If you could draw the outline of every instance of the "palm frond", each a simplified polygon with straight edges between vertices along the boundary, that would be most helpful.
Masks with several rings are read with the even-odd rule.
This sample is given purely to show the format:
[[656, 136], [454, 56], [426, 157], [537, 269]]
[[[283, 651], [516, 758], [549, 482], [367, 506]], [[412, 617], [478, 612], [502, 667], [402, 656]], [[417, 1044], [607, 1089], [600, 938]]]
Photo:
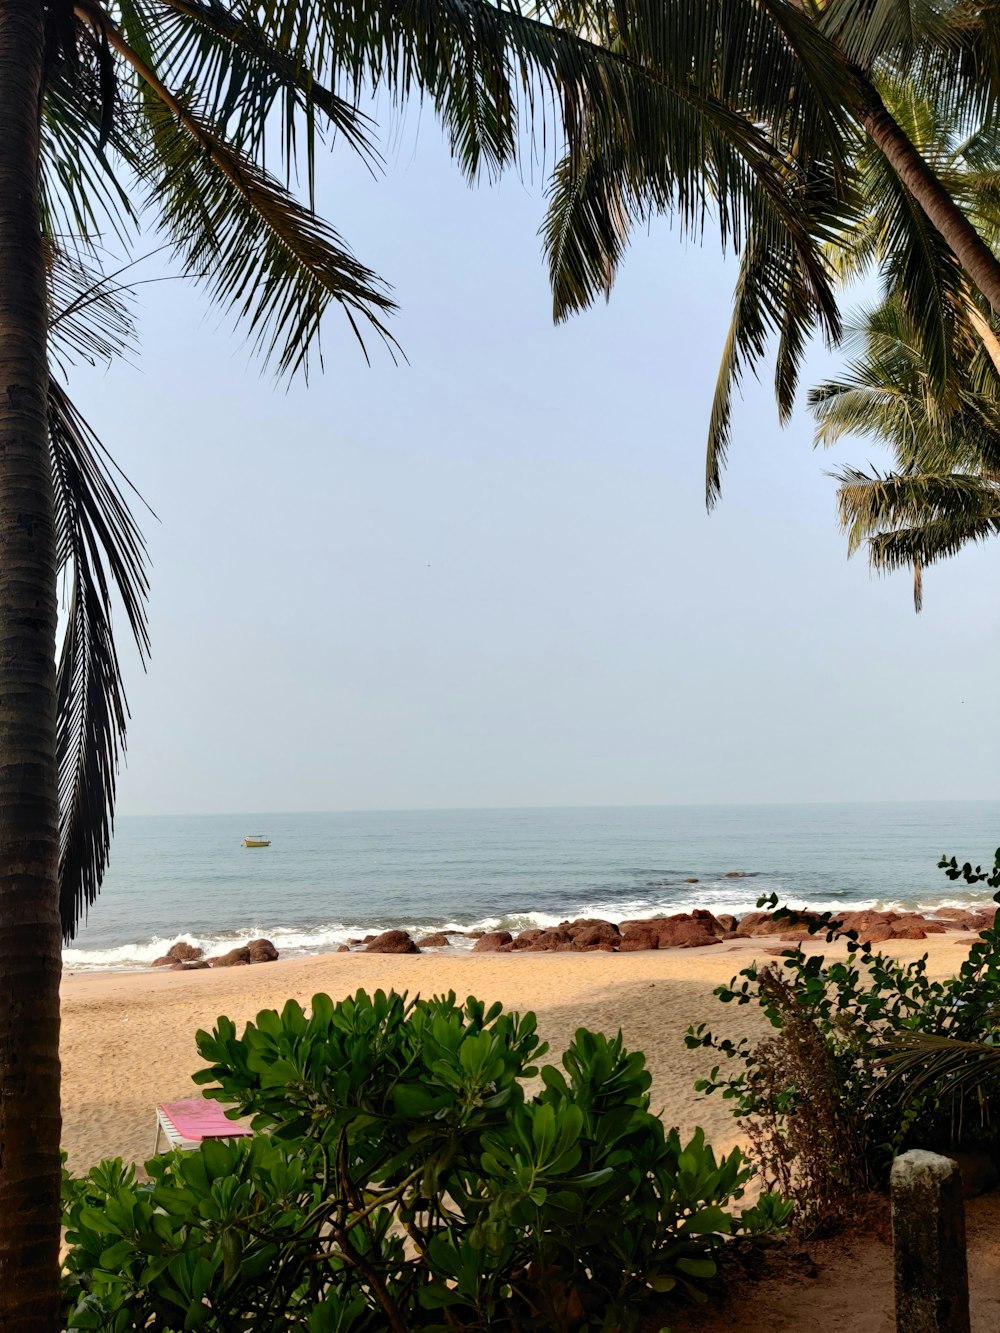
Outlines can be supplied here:
[[117, 768], [124, 747], [128, 711], [112, 629], [112, 590], [117, 591], [144, 662], [149, 648], [146, 615], [147, 578], [145, 546], [135, 520], [105, 461], [104, 449], [57, 381], [50, 379], [48, 404], [50, 448], [55, 499], [57, 559], [69, 582], [66, 631], [57, 670], [57, 756], [60, 808], [60, 914], [64, 940], [71, 940], [97, 895], [107, 864], [114, 813]]
[[160, 0], [154, 9], [141, 0], [127, 0], [122, 7], [122, 31], [128, 40], [154, 37], [159, 51], [158, 63], [173, 87], [198, 89], [205, 117], [215, 126], [226, 126], [226, 135], [252, 157], [263, 149], [280, 124], [287, 180], [295, 159], [300, 137], [305, 141], [305, 174], [313, 180], [318, 121], [345, 142], [373, 169], [381, 167], [381, 158], [373, 143], [374, 123], [356, 104], [322, 83], [312, 63], [312, 53], [293, 49], [286, 40], [287, 22], [278, 34], [262, 27], [256, 8], [245, 4], [227, 7], [214, 0]]
[[44, 233], [65, 248], [92, 249], [108, 231], [125, 243], [131, 237], [137, 220], [132, 200], [102, 141], [109, 132], [114, 151], [126, 161], [130, 153], [127, 137], [116, 135], [108, 123], [108, 93], [102, 88], [101, 63], [93, 33], [77, 24], [84, 51], [78, 63], [56, 62], [48, 71], [46, 94], [42, 107], [41, 174], [41, 198]]
[[947, 516], [922, 520], [916, 525], [874, 534], [868, 540], [869, 561], [873, 571], [886, 574], [908, 568], [919, 562], [922, 568], [955, 556], [972, 544], [987, 541], [1000, 535], [1000, 510], [979, 516]]
[[223, 307], [234, 311], [260, 356], [275, 362], [280, 375], [306, 368], [318, 338], [324, 314], [333, 303], [342, 308], [361, 346], [365, 348], [364, 327], [373, 331], [392, 352], [396, 343], [384, 320], [396, 307], [378, 277], [352, 255], [339, 236], [318, 216], [219, 135], [188, 106], [179, 120], [168, 106], [149, 105], [146, 119], [155, 123], [155, 147], [143, 165], [143, 176], [150, 188], [150, 204], [189, 276], [207, 285]]
[[731, 321], [724, 346], [711, 409], [706, 452], [706, 503], [710, 509], [721, 495], [721, 480], [731, 440], [733, 391], [739, 386], [745, 367], [752, 366], [765, 356], [769, 334], [769, 323], [764, 307], [766, 288], [761, 280], [763, 267], [770, 261], [767, 251], [755, 231], [749, 236], [741, 257], [740, 271], [734, 293]]
[[904, 528], [940, 520], [958, 523], [1000, 520], [1000, 485], [996, 481], [960, 473], [935, 474], [923, 472], [904, 475], [871, 473], [848, 468], [834, 475], [839, 482], [838, 503], [841, 525], [849, 534], [851, 551], [856, 550], [862, 541], [888, 527]]
[[961, 1098], [980, 1089], [984, 1083], [1000, 1076], [1000, 1046], [945, 1036], [914, 1034], [896, 1038], [884, 1048], [882, 1059], [887, 1073], [879, 1093], [897, 1095], [905, 1104], [929, 1093], [940, 1098], [951, 1097]]
[[111, 273], [101, 272], [78, 256], [58, 246], [50, 245], [48, 270], [49, 330], [48, 349], [53, 362], [64, 370], [70, 364], [82, 360], [91, 364], [110, 363], [113, 358], [124, 354], [136, 346], [136, 327], [128, 298], [130, 287], [120, 281], [123, 268]]
[[948, 40], [949, 30], [941, 15], [941, 7], [930, 0], [833, 0], [819, 11], [817, 21], [820, 28], [851, 62], [868, 71], [878, 62], [891, 56], [894, 64], [905, 66], [919, 47]]
[[[732, 397], [748, 371], [754, 371], [766, 354], [772, 338], [777, 338], [775, 385], [780, 420], [787, 420], [793, 405], [799, 369], [810, 335], [821, 329], [830, 343], [838, 340], [841, 330], [836, 303], [818, 298], [816, 285], [802, 265], [802, 252], [785, 226], [773, 218], [765, 218], [747, 237], [733, 300], [733, 311], [721, 360], [710, 416], [706, 456], [706, 502], [710, 509], [721, 495], [721, 478], [732, 434]], [[832, 293], [832, 273], [825, 272], [824, 296]]]
[[576, 169], [568, 155], [556, 165], [547, 189], [548, 208], [541, 232], [553, 297], [553, 315], [557, 323], [592, 304], [598, 291], [608, 296], [627, 244], [631, 229], [630, 211], [615, 182], [606, 178], [601, 159], [591, 156]]

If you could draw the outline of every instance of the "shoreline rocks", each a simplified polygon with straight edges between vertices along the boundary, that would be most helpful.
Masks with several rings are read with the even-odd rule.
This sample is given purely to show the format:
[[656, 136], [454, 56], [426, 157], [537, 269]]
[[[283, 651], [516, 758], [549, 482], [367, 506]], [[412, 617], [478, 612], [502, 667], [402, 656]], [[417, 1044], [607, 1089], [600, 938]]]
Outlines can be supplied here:
[[[472, 952], [488, 953], [555, 952], [630, 952], [709, 947], [726, 941], [769, 938], [784, 946], [811, 940], [810, 926], [819, 924], [820, 914], [805, 908], [790, 910], [779, 919], [764, 911], [749, 911], [741, 917], [702, 909], [651, 918], [625, 919], [618, 923], [597, 917], [563, 921], [554, 926], [527, 928], [515, 934], [507, 930], [436, 933], [420, 941], [421, 947], [445, 948], [457, 937], [474, 940]], [[921, 940], [932, 934], [961, 930], [982, 930], [991, 923], [996, 909], [943, 909], [940, 915], [865, 909], [842, 913], [840, 930], [855, 930], [859, 941], [875, 944], [897, 939]], [[826, 929], [815, 932], [816, 943], [825, 943]], [[782, 954], [785, 949], [777, 947], [767, 952]]]
[[154, 960], [150, 966], [157, 968], [164, 967], [176, 971], [203, 970], [209, 968], [248, 965], [278, 960], [279, 952], [272, 942], [263, 938], [250, 940], [246, 945], [235, 947], [224, 954], [205, 959], [203, 950], [184, 941], [178, 941], [168, 949], [166, 954]]
[[414, 954], [422, 951], [407, 932], [402, 930], [388, 930], [376, 936], [368, 937], [363, 952], [389, 954]]
[[[624, 953], [710, 947], [729, 941], [772, 939], [775, 947], [764, 950], [779, 956], [789, 946], [813, 940], [825, 945], [827, 929], [810, 934], [810, 926], [819, 924], [820, 914], [804, 908], [789, 910], [779, 919], [764, 911], [748, 911], [742, 917], [700, 909], [663, 916], [612, 921], [600, 917], [565, 920], [553, 926], [528, 928], [515, 934], [507, 930], [453, 930], [430, 933], [416, 942], [406, 930], [394, 929], [352, 940], [335, 948], [337, 953], [358, 952], [407, 955], [453, 947], [456, 940], [467, 940], [477, 953], [606, 952]], [[944, 908], [929, 914], [861, 909], [843, 912], [839, 930], [855, 932], [858, 942], [875, 945], [895, 940], [922, 940], [933, 934], [982, 931], [993, 924], [997, 909], [992, 906], [977, 908]], [[272, 942], [261, 937], [206, 960], [202, 949], [180, 939], [151, 965], [176, 971], [253, 965], [276, 960], [280, 955]], [[971, 945], [979, 940], [978, 933], [964, 934], [958, 942]]]

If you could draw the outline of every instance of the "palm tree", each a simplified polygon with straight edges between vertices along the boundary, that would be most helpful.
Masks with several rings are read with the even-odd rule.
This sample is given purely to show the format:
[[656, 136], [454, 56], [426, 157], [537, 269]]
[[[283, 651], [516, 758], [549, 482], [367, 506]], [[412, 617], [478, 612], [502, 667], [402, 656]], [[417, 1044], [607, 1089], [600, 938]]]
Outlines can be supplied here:
[[[101, 269], [105, 234], [127, 249], [149, 217], [186, 273], [240, 320], [261, 357], [286, 375], [305, 370], [327, 310], [337, 305], [356, 332], [393, 346], [389, 290], [322, 218], [290, 189], [299, 172], [310, 185], [322, 136], [338, 137], [378, 169], [372, 123], [358, 105], [363, 94], [381, 88], [394, 101], [417, 94], [434, 104], [461, 167], [472, 177], [498, 173], [537, 137], [561, 139], [572, 162], [590, 151], [628, 151], [684, 202], [695, 226], [713, 199], [725, 233], [763, 223], [787, 233], [822, 309], [833, 301], [795, 176], [755, 119], [691, 83], [683, 70], [657, 72], [525, 13], [511, 0], [399, 0], [257, 0], [6, 0], [0, 7], [0, 739], [0, 1328], [5, 1333], [47, 1333], [57, 1327], [60, 936], [69, 938], [98, 890], [107, 859], [115, 773], [127, 715], [110, 628], [111, 591], [116, 585], [143, 651], [145, 570], [141, 538], [95, 437], [73, 408], [53, 360], [61, 345], [84, 355], [107, 355], [127, 332], [122, 283]], [[56, 576], [68, 567], [74, 583], [67, 630], [56, 669]], [[264, 169], [265, 147], [280, 171]]]
[[[818, 421], [817, 441], [828, 446], [846, 435], [869, 437], [893, 452], [894, 468], [886, 473], [846, 468], [837, 473], [839, 517], [851, 554], [866, 545], [872, 568], [882, 574], [910, 566], [914, 573], [914, 602], [918, 612], [922, 605], [923, 569], [955, 554], [966, 545], [1000, 534], [1000, 380], [982, 343], [974, 355], [972, 370], [953, 372], [954, 392], [951, 404], [941, 404], [912, 325], [897, 301], [892, 300], [866, 315], [861, 333], [862, 348], [839, 379], [815, 387], [808, 397]], [[987, 388], [972, 388], [975, 380], [986, 380]]]
[[[994, 146], [1000, 97], [1000, 53], [995, 6], [965, 0], [916, 9], [906, 0], [735, 0], [567, 0], [558, 8], [563, 21], [655, 72], [685, 73], [691, 82], [757, 121], [784, 156], [809, 219], [811, 235], [827, 244], [824, 269], [828, 287], [838, 272], [837, 250], [848, 249], [875, 210], [883, 228], [868, 251], [868, 261], [892, 264], [886, 250], [892, 248], [934, 300], [914, 307], [929, 329], [954, 317], [943, 309], [954, 280], [941, 289], [942, 257], [994, 315], [1000, 315], [1000, 260], [940, 167], [935, 142], [920, 135], [931, 127], [908, 116], [908, 88], [936, 108], [937, 125], [951, 135], [985, 124]], [[835, 343], [842, 333], [837, 301], [818, 300], [812, 271], [804, 267], [790, 231], [761, 214], [734, 237], [742, 261], [709, 429], [706, 487], [709, 506], [719, 495], [721, 472], [730, 439], [732, 390], [776, 343], [775, 390], [782, 421], [790, 414], [806, 343], [817, 329]], [[555, 169], [544, 235], [558, 320], [608, 294], [634, 226], [667, 209], [679, 209], [682, 224], [691, 220], [678, 196], [626, 146], [608, 149], [595, 139], [582, 158], [567, 157]], [[870, 192], [872, 176], [879, 178], [877, 199]]]
[[[887, 294], [881, 306], [863, 312], [851, 335], [858, 349], [841, 376], [812, 390], [808, 398], [818, 422], [816, 442], [829, 446], [848, 434], [871, 438], [893, 453], [893, 469], [887, 473], [844, 468], [837, 476], [839, 517], [852, 554], [866, 544], [872, 568], [883, 573], [912, 566], [915, 608], [921, 610], [924, 568], [1000, 531], [1000, 344], [989, 307], [969, 286], [951, 254], [915, 207], [899, 207], [899, 188], [878, 151], [868, 147], [859, 154], [855, 169], [869, 208], [836, 256], [838, 271], [845, 278], [856, 277], [874, 265], [880, 269]], [[934, 101], [906, 83], [895, 92], [896, 116], [990, 244], [1000, 241], [1000, 142], [990, 126], [960, 135]]]

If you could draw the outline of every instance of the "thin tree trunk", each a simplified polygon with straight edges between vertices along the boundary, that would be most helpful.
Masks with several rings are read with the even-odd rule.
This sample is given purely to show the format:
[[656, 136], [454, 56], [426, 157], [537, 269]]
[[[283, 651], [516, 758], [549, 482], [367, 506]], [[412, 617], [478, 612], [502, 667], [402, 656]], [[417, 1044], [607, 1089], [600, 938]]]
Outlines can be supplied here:
[[[835, 44], [831, 43], [833, 49], [839, 52], [858, 97], [855, 113], [866, 132], [882, 152], [934, 226], [946, 241], [968, 276], [990, 303], [995, 314], [1000, 315], [1000, 261], [969, 221], [965, 214], [886, 107], [877, 88], [859, 67], [851, 63]], [[816, 22], [817, 9], [806, 0], [789, 0], [792, 6]]]
[[44, 63], [44, 0], [2, 0], [0, 7], [0, 521], [0, 1333], [57, 1333], [59, 1326], [60, 1115], [59, 1016], [60, 940], [57, 887], [58, 801], [55, 754], [56, 557], [46, 415], [46, 278], [41, 239], [38, 182], [41, 95]]
[[966, 215], [887, 109], [874, 85], [859, 72], [853, 76], [860, 100], [858, 111], [860, 122], [935, 227], [945, 240], [971, 280], [989, 301], [995, 314], [1000, 315], [1000, 261], [973, 226]]

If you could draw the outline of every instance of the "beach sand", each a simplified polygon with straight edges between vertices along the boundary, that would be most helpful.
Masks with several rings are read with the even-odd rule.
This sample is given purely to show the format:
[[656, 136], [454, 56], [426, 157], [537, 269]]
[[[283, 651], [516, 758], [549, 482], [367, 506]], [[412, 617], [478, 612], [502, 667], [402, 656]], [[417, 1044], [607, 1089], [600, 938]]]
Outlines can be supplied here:
[[[714, 987], [729, 980], [756, 955], [766, 961], [777, 941], [757, 938], [708, 948], [628, 953], [469, 954], [431, 951], [418, 956], [335, 954], [232, 969], [152, 974], [66, 974], [63, 984], [63, 1040], [64, 1140], [71, 1169], [79, 1172], [104, 1156], [142, 1161], [152, 1153], [155, 1103], [198, 1095], [189, 1077], [201, 1064], [193, 1039], [198, 1028], [210, 1028], [222, 1013], [240, 1025], [264, 1008], [278, 1008], [292, 995], [305, 1005], [317, 991], [339, 998], [361, 987], [403, 990], [428, 996], [451, 990], [538, 1014], [540, 1034], [552, 1045], [548, 1060], [556, 1060], [579, 1026], [624, 1034], [628, 1047], [645, 1051], [652, 1080], [652, 1107], [685, 1135], [701, 1124], [718, 1151], [740, 1142], [738, 1127], [721, 1096], [698, 1098], [692, 1084], [718, 1060], [710, 1050], [686, 1051], [682, 1036], [689, 1024], [705, 1021], [727, 1037], [763, 1036], [768, 1028], [757, 1006], [722, 1005], [711, 995]], [[703, 1333], [750, 1333], [771, 1328], [789, 1333], [814, 1333], [821, 1310], [823, 1328], [848, 1333], [892, 1333], [891, 1263], [884, 1243], [829, 1242], [814, 1280], [786, 1274], [741, 1295], [737, 1310], [727, 1309], [681, 1325]], [[982, 1243], [970, 1226], [970, 1265], [976, 1274], [973, 1331], [1000, 1329], [1000, 1299], [992, 1279], [999, 1269], [995, 1225], [981, 1225]], [[882, 949], [907, 962], [927, 952], [931, 974], [953, 975], [968, 953], [968, 934], [890, 943]], [[825, 954], [843, 953], [843, 946], [823, 946]], [[857, 1301], [859, 1279], [867, 1297]]]
[[[756, 939], [703, 948], [628, 953], [477, 954], [438, 952], [399, 956], [346, 953], [293, 959], [245, 967], [150, 974], [67, 973], [63, 981], [63, 1141], [72, 1171], [81, 1171], [105, 1156], [141, 1161], [153, 1150], [155, 1103], [199, 1095], [190, 1075], [200, 1066], [194, 1035], [225, 1013], [240, 1026], [264, 1008], [278, 1008], [291, 996], [306, 1004], [317, 991], [340, 998], [362, 987], [432, 995], [450, 991], [537, 1014], [540, 1032], [552, 1048], [547, 1060], [557, 1059], [579, 1026], [624, 1034], [628, 1048], [644, 1050], [652, 1080], [652, 1108], [687, 1135], [700, 1123], [717, 1149], [726, 1150], [739, 1140], [736, 1125], [722, 1097], [698, 1098], [692, 1084], [718, 1060], [710, 1050], [686, 1051], [682, 1037], [688, 1025], [704, 1021], [729, 1037], [764, 1035], [767, 1026], [757, 1006], [722, 1005], [711, 995], [714, 987], [731, 979], [755, 954], [763, 960], [777, 941]], [[907, 960], [928, 952], [934, 975], [951, 975], [965, 958], [968, 947], [949, 934], [915, 942], [893, 941], [892, 955]], [[826, 946], [825, 953], [843, 952], [843, 946]]]

